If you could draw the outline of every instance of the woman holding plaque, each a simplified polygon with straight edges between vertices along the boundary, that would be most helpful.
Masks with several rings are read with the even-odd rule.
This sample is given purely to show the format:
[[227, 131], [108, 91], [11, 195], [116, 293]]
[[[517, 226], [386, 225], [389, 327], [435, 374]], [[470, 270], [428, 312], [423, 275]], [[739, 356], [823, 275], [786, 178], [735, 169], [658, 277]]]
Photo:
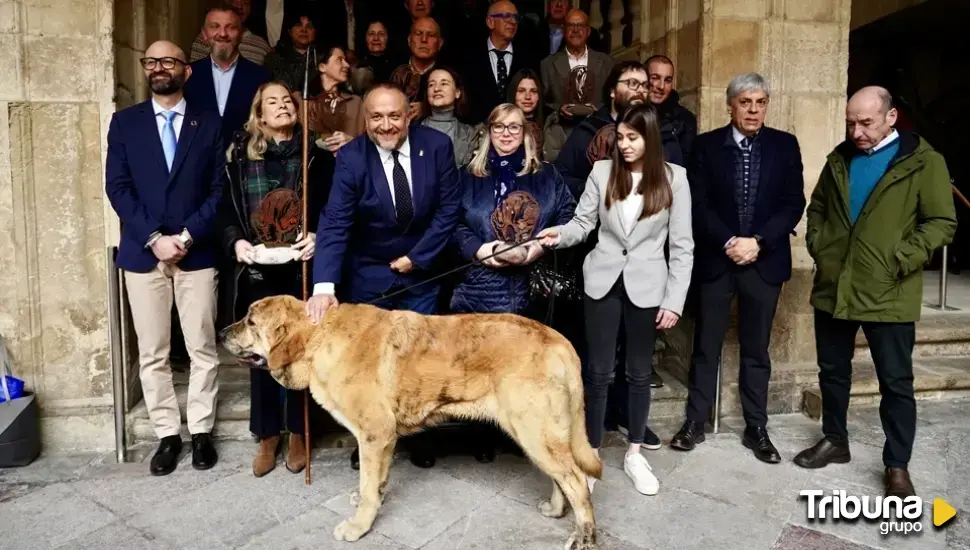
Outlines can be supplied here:
[[[634, 107], [618, 116], [615, 147], [611, 159], [599, 161], [594, 164], [573, 218], [569, 223], [541, 231], [543, 246], [562, 248], [574, 246], [586, 240], [599, 224], [598, 241], [584, 264], [586, 334], [589, 352], [589, 363], [583, 374], [586, 397], [586, 426], [591, 445], [597, 450], [602, 443], [609, 385], [614, 373], [618, 332], [622, 318], [626, 333], [626, 369], [629, 393], [628, 449], [624, 461], [624, 470], [641, 494], [652, 495], [658, 492], [659, 484], [640, 448], [645, 438], [650, 401], [652, 362], [656, 332], [674, 327], [682, 312], [691, 276], [694, 244], [691, 227], [691, 198], [685, 168], [665, 162], [656, 108], [648, 104]], [[665, 244], [669, 241], [669, 260], [665, 259]], [[590, 491], [595, 480], [589, 478]]]
[[423, 76], [418, 95], [419, 100], [422, 105], [421, 112], [426, 114], [419, 124], [441, 131], [449, 136], [453, 144], [455, 161], [459, 169], [469, 161], [477, 143], [477, 132], [475, 127], [462, 123], [459, 119], [465, 115], [467, 102], [461, 79], [456, 71], [448, 67], [438, 67]]
[[362, 98], [346, 90], [350, 72], [350, 67], [343, 48], [336, 46], [319, 50], [318, 67], [322, 92], [309, 100], [307, 109], [310, 130], [317, 134], [323, 148], [335, 154], [341, 147], [365, 131], [365, 124]]
[[[329, 180], [321, 178], [319, 157], [326, 153], [314, 145], [314, 136], [309, 136], [309, 219], [302, 220], [302, 132], [291, 90], [281, 81], [262, 84], [255, 95], [248, 120], [243, 129], [235, 134], [227, 153], [226, 185], [220, 211], [223, 245], [227, 253], [236, 260], [231, 289], [234, 323], [244, 316], [250, 304], [264, 297], [287, 294], [302, 298], [302, 263], [313, 259], [316, 225], [328, 193]], [[299, 391], [286, 390], [284, 401], [282, 388], [265, 369], [251, 369], [251, 399], [250, 430], [261, 441], [253, 462], [253, 472], [258, 478], [273, 470], [282, 447], [281, 433], [286, 429], [290, 432], [285, 465], [293, 474], [302, 471], [306, 464], [303, 417], [303, 397]], [[301, 238], [304, 220], [308, 231], [306, 238]]]

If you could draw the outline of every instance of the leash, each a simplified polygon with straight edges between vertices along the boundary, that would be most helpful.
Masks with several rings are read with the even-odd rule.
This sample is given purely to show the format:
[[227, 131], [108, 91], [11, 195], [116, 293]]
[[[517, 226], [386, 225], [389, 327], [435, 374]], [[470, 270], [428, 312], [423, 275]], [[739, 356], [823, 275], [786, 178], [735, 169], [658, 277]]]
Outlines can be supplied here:
[[377, 298], [363, 303], [366, 305], [371, 305], [427, 284], [477, 265], [481, 265], [484, 261], [500, 255], [508, 251], [525, 245], [531, 242], [540, 240], [538, 237], [533, 237], [522, 242], [503, 249], [479, 260], [475, 260], [415, 284], [396, 291], [386, 295], [382, 295]]

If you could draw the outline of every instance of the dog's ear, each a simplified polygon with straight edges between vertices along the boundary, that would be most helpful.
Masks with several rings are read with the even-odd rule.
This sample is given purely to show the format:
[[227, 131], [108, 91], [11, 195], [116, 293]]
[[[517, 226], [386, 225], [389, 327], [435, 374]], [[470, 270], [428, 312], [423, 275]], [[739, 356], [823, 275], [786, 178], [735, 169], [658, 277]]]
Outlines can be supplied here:
[[296, 361], [302, 359], [306, 348], [307, 336], [304, 331], [285, 323], [282, 323], [275, 328], [271, 338], [272, 343], [267, 360], [267, 367], [272, 371], [284, 368]]

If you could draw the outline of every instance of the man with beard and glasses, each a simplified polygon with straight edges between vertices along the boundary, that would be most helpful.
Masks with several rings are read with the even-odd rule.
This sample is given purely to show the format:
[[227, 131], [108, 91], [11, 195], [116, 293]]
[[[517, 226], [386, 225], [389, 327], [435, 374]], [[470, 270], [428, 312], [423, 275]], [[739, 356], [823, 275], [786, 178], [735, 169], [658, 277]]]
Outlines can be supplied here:
[[[420, 285], [434, 275], [441, 255], [457, 225], [460, 200], [460, 177], [456, 167], [451, 139], [440, 131], [420, 125], [408, 125], [408, 101], [404, 92], [394, 84], [377, 84], [364, 98], [366, 133], [343, 146], [336, 157], [336, 167], [328, 203], [320, 217], [313, 270], [314, 290], [305, 310], [312, 321], [317, 324], [330, 307], [339, 307], [336, 295], [351, 303], [369, 303], [391, 310], [409, 310], [425, 314], [435, 313], [440, 286], [437, 282]], [[421, 467], [432, 467], [436, 461], [424, 434], [411, 440], [411, 462]], [[359, 454], [356, 450], [351, 457], [352, 467], [359, 468]]]
[[271, 78], [267, 69], [240, 56], [239, 47], [243, 36], [242, 17], [239, 11], [227, 4], [207, 10], [202, 31], [211, 47], [210, 56], [190, 64], [196, 77], [186, 83], [185, 92], [186, 99], [199, 107], [216, 113], [222, 117], [222, 132], [224, 141], [229, 144], [233, 133], [241, 129], [248, 118], [252, 101], [258, 88]]
[[[267, 56], [273, 49], [265, 38], [252, 32], [248, 27], [244, 29], [239, 48], [240, 53], [244, 58], [262, 66]], [[190, 55], [190, 62], [194, 62], [209, 56], [211, 51], [204, 29], [199, 34], [191, 46]], [[252, 0], [228, 0], [228, 4], [240, 11], [242, 25], [246, 26], [252, 11]]]
[[122, 224], [117, 263], [123, 269], [139, 351], [140, 377], [148, 412], [161, 443], [149, 466], [153, 475], [167, 475], [175, 469], [182, 446], [180, 412], [175, 393], [169, 359], [170, 335], [170, 310], [175, 302], [191, 361], [187, 405], [188, 430], [192, 436], [192, 465], [197, 469], [210, 469], [218, 459], [210, 436], [216, 414], [218, 358], [215, 327], [218, 236], [214, 234], [217, 210], [222, 195], [225, 149], [219, 117], [183, 97], [183, 86], [193, 73], [182, 50], [169, 41], [152, 43], [141, 62], [152, 93], [152, 99], [115, 113], [110, 121], [106, 167], [106, 193]]

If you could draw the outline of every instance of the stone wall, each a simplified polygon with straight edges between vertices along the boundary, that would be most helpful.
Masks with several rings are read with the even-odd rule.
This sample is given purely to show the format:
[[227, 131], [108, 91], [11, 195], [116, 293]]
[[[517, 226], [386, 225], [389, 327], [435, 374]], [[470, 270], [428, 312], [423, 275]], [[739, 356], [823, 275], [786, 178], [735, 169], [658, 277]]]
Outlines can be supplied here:
[[0, 2], [0, 149], [0, 255], [5, 261], [4, 277], [0, 277], [0, 331], [7, 340], [16, 372], [37, 395], [44, 414], [42, 426], [45, 448], [108, 447], [112, 441], [110, 425], [111, 382], [106, 317], [106, 288], [104, 245], [113, 230], [105, 221], [109, 208], [103, 194], [103, 155], [107, 123], [113, 111], [112, 1], [108, 0], [10, 0]]
[[[643, 29], [644, 57], [660, 52], [672, 58], [677, 66], [676, 82], [683, 104], [696, 113], [701, 133], [728, 124], [725, 87], [735, 75], [752, 70], [766, 76], [772, 89], [767, 125], [794, 133], [798, 138], [803, 156], [806, 198], [810, 196], [827, 155], [843, 136], [843, 118], [848, 62], [848, 37], [851, 13], [850, 0], [644, 0], [647, 10]], [[778, 308], [772, 339], [772, 358], [778, 364], [812, 363], [815, 359], [811, 309], [808, 302], [812, 264], [804, 246], [804, 218], [792, 240], [795, 265], [793, 280], [785, 286]], [[729, 367], [737, 364], [736, 328], [731, 329], [722, 362]]]

